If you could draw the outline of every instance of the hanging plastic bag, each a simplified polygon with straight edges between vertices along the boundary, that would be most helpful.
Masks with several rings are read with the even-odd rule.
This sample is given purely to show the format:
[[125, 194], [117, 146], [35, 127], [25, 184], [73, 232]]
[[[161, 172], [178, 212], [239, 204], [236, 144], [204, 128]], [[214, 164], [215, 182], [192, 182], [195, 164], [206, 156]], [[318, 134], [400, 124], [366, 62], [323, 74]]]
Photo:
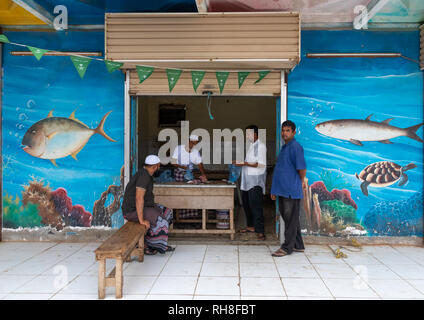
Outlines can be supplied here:
[[242, 167], [240, 166], [238, 166], [231, 164], [229, 166], [229, 177], [228, 182], [231, 183], [235, 183], [239, 178], [241, 174]]

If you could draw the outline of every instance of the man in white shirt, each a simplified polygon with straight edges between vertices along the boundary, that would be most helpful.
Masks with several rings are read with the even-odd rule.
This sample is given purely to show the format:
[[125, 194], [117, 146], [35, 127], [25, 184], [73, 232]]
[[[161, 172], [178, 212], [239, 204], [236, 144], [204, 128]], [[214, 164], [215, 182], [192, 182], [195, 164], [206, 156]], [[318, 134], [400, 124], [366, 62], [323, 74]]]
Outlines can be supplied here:
[[[176, 147], [172, 155], [171, 164], [175, 167], [174, 172], [174, 179], [178, 182], [182, 182], [188, 180], [185, 177], [188, 170], [193, 179], [192, 172], [194, 165], [198, 166], [201, 173], [200, 180], [205, 183], [207, 180], [204, 168], [202, 163], [202, 159], [198, 150], [193, 147], [198, 143], [199, 139], [197, 135], [191, 135], [189, 138], [189, 145], [180, 145]], [[174, 211], [177, 219], [181, 219], [198, 218], [201, 216], [201, 210], [197, 209], [178, 209]]]
[[201, 174], [200, 178], [202, 182], [206, 182], [207, 180], [204, 168], [200, 154], [198, 150], [193, 147], [198, 143], [199, 139], [197, 135], [191, 135], [189, 138], [189, 145], [180, 145], [176, 147], [172, 155], [171, 164], [175, 167], [174, 174], [176, 181], [184, 181], [184, 176], [187, 171], [188, 170], [192, 171], [196, 164], [199, 168]]
[[254, 125], [251, 125], [246, 128], [246, 134], [249, 141], [252, 142], [247, 152], [246, 157], [244, 162], [232, 161], [237, 166], [242, 166], [241, 179], [241, 186], [243, 207], [246, 215], [247, 227], [239, 231], [243, 233], [248, 232], [254, 232], [257, 234], [258, 240], [265, 240], [264, 227], [263, 202], [263, 196], [265, 193], [266, 171], [266, 145], [258, 139], [258, 127]]

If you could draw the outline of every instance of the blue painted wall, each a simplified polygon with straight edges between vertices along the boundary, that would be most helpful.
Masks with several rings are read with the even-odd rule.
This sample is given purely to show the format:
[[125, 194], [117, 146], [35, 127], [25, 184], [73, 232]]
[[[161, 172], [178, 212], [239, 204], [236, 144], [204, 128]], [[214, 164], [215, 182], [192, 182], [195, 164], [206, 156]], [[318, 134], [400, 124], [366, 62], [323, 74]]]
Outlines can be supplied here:
[[69, 25], [94, 24], [104, 24], [104, 14], [112, 12], [197, 12], [195, 0], [157, 0], [153, 1], [127, 0], [123, 1], [111, 0], [95, 0], [91, 1], [65, 0], [37, 0], [37, 3], [47, 10], [49, 12], [53, 12], [56, 5], [62, 5], [66, 7], [68, 11], [68, 21]]
[[[383, 144], [375, 141], [365, 142], [361, 146], [320, 134], [314, 127], [321, 122], [339, 119], [364, 119], [373, 113], [371, 120], [378, 121], [393, 118], [390, 124], [397, 127], [406, 128], [423, 122], [423, 76], [416, 63], [401, 58], [379, 59], [354, 58], [350, 59], [306, 59], [306, 53], [321, 52], [399, 52], [412, 59], [418, 60], [419, 48], [419, 32], [303, 31], [302, 36], [302, 60], [289, 76], [288, 118], [298, 125], [297, 139], [304, 146], [308, 169], [309, 185], [313, 186], [311, 202], [311, 223], [303, 210], [302, 227], [306, 233], [329, 235], [336, 235], [346, 232], [368, 236], [375, 235], [403, 236], [422, 235], [423, 171], [423, 143], [402, 136], [392, 139], [393, 144]], [[39, 62], [32, 56], [25, 57], [11, 56], [9, 51], [23, 48], [3, 45], [4, 79], [2, 112], [3, 162], [3, 227], [38, 227], [43, 225], [42, 218], [51, 211], [39, 205], [22, 203], [24, 187], [33, 181], [52, 192], [56, 191], [53, 204], [69, 206], [69, 198], [74, 206], [72, 225], [87, 225], [87, 219], [77, 219], [93, 213], [94, 203], [109, 186], [120, 184], [120, 171], [124, 163], [124, 98], [123, 94], [124, 76], [120, 71], [109, 74], [103, 63], [98, 61], [91, 62], [83, 79], [79, 77], [69, 57], [43, 57]], [[31, 156], [21, 149], [22, 138], [31, 125], [45, 118], [52, 109], [56, 117], [68, 117], [75, 109], [77, 118], [91, 128], [95, 128], [106, 113], [112, 111], [105, 124], [105, 132], [117, 142], [112, 142], [97, 134], [92, 137], [78, 155], [78, 162], [69, 156], [57, 160], [57, 168], [50, 161]], [[6, 32], [11, 41], [48, 49], [64, 51], [104, 51], [104, 32], [66, 32], [62, 33]], [[355, 175], [369, 165], [379, 161], [388, 161], [404, 166], [412, 162], [416, 167], [407, 171], [409, 182], [402, 186], [395, 184], [384, 188], [368, 187], [369, 195], [365, 196]], [[316, 209], [313, 202], [313, 193], [319, 194], [320, 226], [316, 222]], [[113, 215], [112, 226], [116, 227], [122, 224], [122, 216], [119, 210]], [[59, 198], [61, 187], [66, 191], [66, 197]], [[416, 133], [423, 139], [422, 126]], [[108, 197], [107, 206], [114, 199]], [[330, 194], [334, 199], [323, 199]]]
[[[348, 141], [334, 138], [321, 134], [315, 129], [316, 125], [325, 121], [341, 119], [365, 119], [372, 114], [371, 121], [380, 122], [392, 117], [391, 126], [404, 128], [423, 123], [423, 75], [417, 63], [401, 58], [306, 58], [307, 53], [360, 52], [399, 53], [414, 60], [419, 60], [419, 32], [324, 31], [303, 31], [302, 36], [302, 61], [289, 76], [288, 84], [288, 118], [294, 121], [298, 127], [297, 139], [304, 146], [308, 169], [307, 177], [314, 193], [320, 193], [321, 211], [332, 212], [333, 224], [324, 230], [323, 226], [309, 226], [304, 215], [303, 226], [309, 233], [334, 234], [348, 227], [357, 228], [355, 232], [366, 231], [368, 235], [422, 235], [423, 189], [423, 143], [406, 137], [391, 138], [392, 144], [385, 144], [374, 141], [365, 141], [362, 146], [355, 145]], [[395, 184], [383, 188], [368, 186], [369, 195], [365, 197], [360, 187], [361, 183], [356, 177], [365, 167], [380, 161], [388, 161], [405, 166], [412, 162], [417, 167], [406, 172], [409, 179], [408, 183], [402, 186]], [[333, 189], [347, 190], [354, 204], [335, 202], [322, 204], [325, 191], [320, 191], [320, 182], [324, 183], [330, 193]], [[417, 131], [418, 136], [423, 140], [423, 127]], [[349, 221], [349, 215], [356, 215], [356, 221]], [[337, 222], [341, 223], [338, 228], [333, 228]], [[339, 209], [330, 208], [340, 205]], [[311, 212], [312, 220], [315, 212]]]
[[[5, 44], [3, 48], [4, 81], [2, 114], [3, 160], [3, 184], [4, 208], [3, 227], [32, 226], [35, 222], [28, 217], [29, 224], [22, 218], [13, 217], [13, 212], [31, 216], [28, 207], [21, 207], [23, 186], [28, 186], [34, 179], [54, 191], [60, 188], [64, 188], [73, 205], [81, 205], [84, 210], [79, 209], [74, 215], [72, 224], [77, 226], [88, 225], [78, 221], [78, 213], [84, 212], [92, 214], [94, 202], [100, 198], [101, 193], [107, 190], [108, 185], [120, 185], [120, 170], [124, 163], [124, 99], [123, 95], [124, 75], [120, 70], [109, 74], [103, 62], [92, 60], [82, 80], [69, 57], [44, 56], [39, 62], [32, 56], [12, 56], [9, 51], [22, 51], [26, 48]], [[93, 129], [97, 127], [101, 119], [107, 112], [112, 111], [105, 123], [104, 131], [117, 142], [108, 141], [99, 134], [94, 134], [77, 156], [78, 162], [70, 156], [56, 160], [57, 168], [48, 160], [32, 156], [21, 149], [22, 138], [31, 125], [47, 117], [52, 109], [55, 117], [69, 117], [74, 110], [77, 119]], [[104, 44], [104, 32], [62, 32], [50, 33], [28, 32], [7, 32], [6, 35], [11, 42], [25, 44], [41, 48], [62, 51], [88, 51], [103, 52]], [[113, 224], [120, 223], [118, 212]], [[107, 202], [108, 205], [114, 198], [110, 197]], [[17, 203], [8, 208], [11, 201]]]

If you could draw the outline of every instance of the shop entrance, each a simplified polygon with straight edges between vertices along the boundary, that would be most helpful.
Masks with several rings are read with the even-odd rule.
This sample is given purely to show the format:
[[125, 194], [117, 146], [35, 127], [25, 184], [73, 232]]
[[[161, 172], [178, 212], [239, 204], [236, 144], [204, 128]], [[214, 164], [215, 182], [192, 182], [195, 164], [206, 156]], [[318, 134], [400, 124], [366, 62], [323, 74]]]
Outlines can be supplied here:
[[[270, 200], [270, 190], [273, 170], [276, 159], [276, 142], [277, 108], [279, 108], [278, 98], [270, 96], [212, 96], [208, 102], [207, 96], [150, 96], [138, 96], [132, 98], [131, 127], [133, 133], [131, 137], [131, 172], [143, 166], [145, 157], [149, 154], [157, 154], [165, 142], [158, 139], [160, 131], [166, 129], [174, 129], [178, 134], [178, 144], [181, 144], [181, 121], [188, 121], [190, 133], [195, 129], [205, 129], [211, 137], [210, 163], [204, 163], [208, 180], [215, 181], [229, 180], [229, 165], [224, 162], [224, 149], [232, 148], [233, 159], [235, 159], [235, 137], [230, 146], [222, 140], [218, 145], [212, 143], [213, 129], [221, 130], [228, 129], [232, 132], [237, 129], [244, 130], [249, 125], [253, 124], [266, 131], [265, 135], [267, 150], [267, 179], [264, 200], [265, 233], [268, 240], [277, 240], [276, 229], [275, 206], [274, 202]], [[235, 228], [237, 230], [246, 226], [245, 216], [242, 205], [241, 194], [238, 180], [238, 185], [235, 191], [234, 202]], [[176, 223], [174, 228], [201, 228], [201, 223]], [[237, 234], [235, 240], [256, 240], [256, 236], [252, 234]], [[217, 149], [221, 149], [221, 163], [213, 163], [213, 154]], [[161, 172], [171, 169], [173, 171], [171, 164], [161, 166]], [[188, 238], [198, 237], [193, 235], [181, 235], [181, 237]], [[199, 172], [196, 168], [193, 175], [197, 176]], [[214, 235], [214, 237], [219, 239], [221, 235]], [[226, 241], [228, 237], [222, 236]]]
[[[164, 98], [172, 93], [174, 101], [163, 103], [185, 104], [189, 107], [188, 113], [203, 110], [203, 116], [196, 116], [191, 125], [192, 129], [203, 125], [195, 121], [205, 121], [210, 118], [205, 109], [205, 92], [211, 92], [213, 96], [212, 114], [219, 127], [234, 127], [231, 123], [227, 125], [219, 113], [222, 108], [226, 112], [233, 101], [247, 101], [234, 109], [238, 112], [233, 120], [251, 116], [246, 123], [256, 123], [261, 126], [260, 122], [263, 117], [264, 108], [259, 96], [266, 97], [262, 101], [268, 101], [273, 116], [269, 116], [269, 128], [275, 127], [268, 132], [269, 163], [273, 164], [272, 140], [277, 147], [274, 151], [280, 150], [280, 124], [287, 116], [287, 84], [286, 73], [293, 69], [300, 61], [300, 21], [299, 12], [259, 12], [235, 13], [227, 12], [201, 14], [195, 13], [168, 14], [134, 13], [108, 13], [105, 17], [105, 59], [123, 63], [122, 69], [126, 71], [125, 86], [125, 168], [124, 185], [128, 182], [131, 174], [138, 165], [138, 150], [148, 132], [137, 121], [138, 103], [142, 109], [142, 99], [160, 95]], [[176, 101], [184, 96], [199, 96], [199, 107], [194, 109], [187, 101]], [[169, 71], [181, 70], [174, 88], [170, 88], [168, 80]], [[195, 89], [193, 85], [193, 75], [191, 71], [205, 72], [204, 77]], [[241, 72], [249, 74], [244, 82], [240, 80]], [[283, 230], [277, 222], [273, 233]], [[228, 77], [224, 85], [222, 76]], [[256, 108], [247, 113], [249, 107]], [[256, 98], [238, 98], [247, 96]], [[154, 118], [156, 124], [159, 118]], [[144, 116], [140, 113], [141, 121]]]

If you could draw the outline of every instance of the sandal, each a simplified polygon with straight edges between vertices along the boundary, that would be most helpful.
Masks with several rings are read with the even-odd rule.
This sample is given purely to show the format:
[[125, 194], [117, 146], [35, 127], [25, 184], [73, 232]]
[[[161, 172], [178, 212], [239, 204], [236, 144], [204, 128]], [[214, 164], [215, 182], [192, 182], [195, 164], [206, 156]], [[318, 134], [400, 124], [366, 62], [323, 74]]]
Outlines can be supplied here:
[[144, 254], [147, 255], [155, 255], [159, 252], [156, 250], [152, 250], [148, 248], [145, 248], [144, 250]]
[[256, 232], [249, 229], [245, 228], [243, 229], [241, 229], [237, 232], [242, 233], [252, 233]]
[[167, 249], [164, 251], [168, 252], [171, 252], [175, 250], [175, 247], [167, 246]]
[[167, 252], [171, 252], [175, 250], [175, 247], [167, 246], [168, 247], [164, 250], [166, 251], [158, 251], [162, 254], [165, 254]]
[[281, 249], [279, 249], [273, 253], [272, 252], [272, 256], [276, 257], [280, 257], [288, 255], [288, 253], [280, 248]]
[[262, 241], [266, 240], [266, 238], [264, 234], [259, 233], [258, 235], [257, 233], [257, 239]]

